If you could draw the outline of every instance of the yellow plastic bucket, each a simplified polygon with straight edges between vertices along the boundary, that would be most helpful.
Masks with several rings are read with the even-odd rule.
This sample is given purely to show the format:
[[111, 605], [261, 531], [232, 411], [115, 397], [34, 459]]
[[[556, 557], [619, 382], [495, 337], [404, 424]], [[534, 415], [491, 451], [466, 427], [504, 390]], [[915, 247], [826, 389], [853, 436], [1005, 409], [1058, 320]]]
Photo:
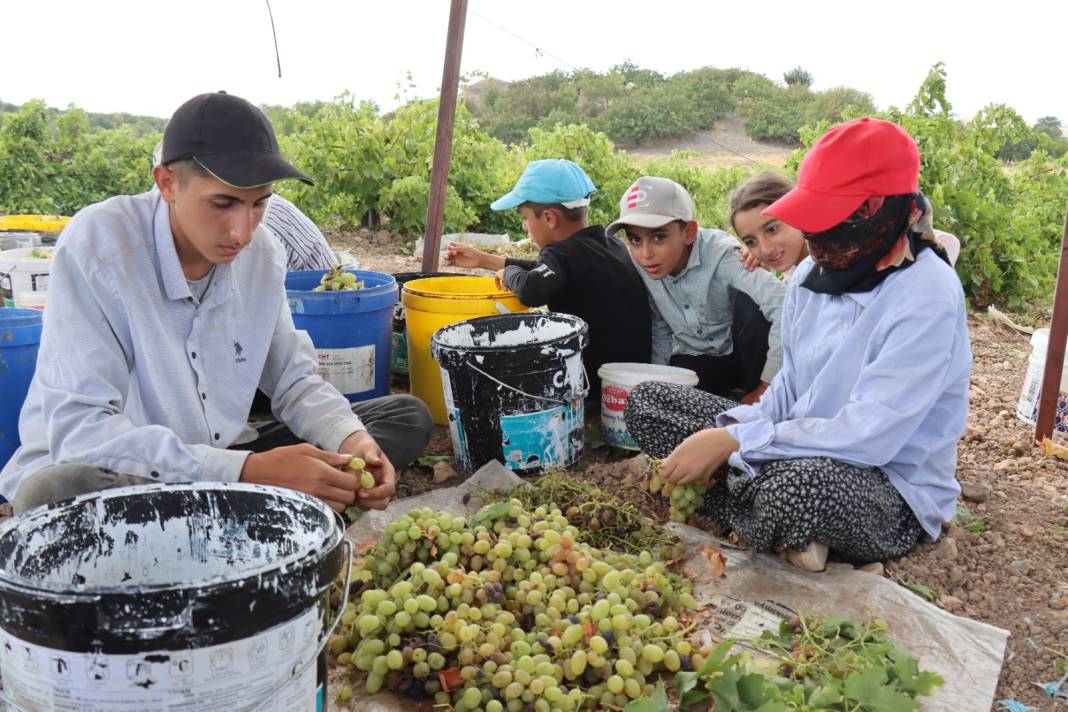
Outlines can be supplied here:
[[498, 289], [493, 277], [461, 277], [452, 276], [413, 280], [403, 285], [402, 300], [405, 308], [408, 339], [408, 351], [411, 393], [422, 400], [429, 408], [436, 424], [448, 425], [440, 367], [431, 355], [430, 344], [432, 335], [443, 326], [476, 317], [508, 312], [523, 312], [528, 310], [511, 291]]

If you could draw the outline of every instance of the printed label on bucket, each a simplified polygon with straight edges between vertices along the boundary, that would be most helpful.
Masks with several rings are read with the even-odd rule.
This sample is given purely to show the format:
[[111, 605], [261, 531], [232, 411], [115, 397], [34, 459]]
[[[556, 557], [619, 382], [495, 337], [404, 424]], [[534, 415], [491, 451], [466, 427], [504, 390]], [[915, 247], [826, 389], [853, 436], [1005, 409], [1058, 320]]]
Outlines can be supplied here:
[[393, 331], [392, 334], [391, 369], [392, 373], [400, 375], [407, 375], [409, 372], [409, 364], [406, 333]]
[[[1033, 373], [1029, 370], [1026, 376], [1017, 407], [1017, 418], [1032, 424], [1036, 423], [1041, 393], [1041, 387], [1042, 373]], [[1068, 433], [1068, 396], [1062, 391], [1058, 396], [1054, 420], [1054, 429], [1059, 432]]]
[[375, 380], [375, 344], [341, 349], [316, 349], [319, 363], [319, 372], [322, 378], [332, 384], [343, 394], [356, 394], [374, 389]]
[[[142, 712], [146, 710], [251, 710], [270, 697], [262, 712], [315, 712], [317, 704], [317, 664], [307, 664], [316, 654], [321, 624], [317, 606], [298, 617], [255, 636], [220, 645], [183, 651], [161, 651], [131, 655], [89, 654], [55, 650], [25, 642], [0, 630], [0, 665], [4, 691], [22, 705], [62, 712]], [[279, 684], [303, 668], [302, 672], [278, 691]]]
[[[519, 415], [501, 415], [500, 422], [502, 437], [502, 451], [506, 460], [505, 464], [514, 471], [557, 466], [566, 466], [572, 463], [577, 454], [571, 435], [575, 418], [574, 409], [564, 406], [558, 406], [549, 410]], [[581, 400], [578, 418], [581, 423]]]
[[603, 434], [607, 444], [628, 449], [639, 449], [636, 443], [627, 431], [624, 419], [624, 411], [629, 391], [618, 386], [603, 384], [602, 389], [602, 403], [601, 418]]

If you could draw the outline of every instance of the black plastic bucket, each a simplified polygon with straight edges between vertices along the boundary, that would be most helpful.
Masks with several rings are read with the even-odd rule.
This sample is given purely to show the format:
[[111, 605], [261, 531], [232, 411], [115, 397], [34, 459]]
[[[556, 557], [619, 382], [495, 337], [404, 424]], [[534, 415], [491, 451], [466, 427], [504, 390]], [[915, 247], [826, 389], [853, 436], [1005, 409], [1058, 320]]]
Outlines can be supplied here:
[[[392, 328], [391, 374], [407, 378], [409, 371], [405, 310], [403, 300], [399, 300], [394, 309]], [[405, 283], [418, 279], [439, 277], [466, 276], [461, 274], [436, 272], [427, 273], [415, 272], [405, 272], [392, 274], [401, 290]]]
[[143, 712], [149, 710], [317, 710], [326, 702], [324, 617], [327, 607], [326, 593], [345, 563], [343, 526], [337, 515], [318, 499], [293, 491], [245, 484], [199, 483], [113, 489], [40, 508], [0, 525], [0, 667], [5, 695], [18, 709], [90, 712]]
[[582, 349], [588, 344], [588, 327], [581, 318], [563, 314], [520, 313], [476, 318], [442, 327], [432, 336], [431, 352], [442, 368], [446, 407], [455, 454], [463, 468], [474, 470], [495, 458], [520, 474], [538, 474], [548, 467], [573, 465], [583, 450], [584, 403], [589, 383], [582, 364]]

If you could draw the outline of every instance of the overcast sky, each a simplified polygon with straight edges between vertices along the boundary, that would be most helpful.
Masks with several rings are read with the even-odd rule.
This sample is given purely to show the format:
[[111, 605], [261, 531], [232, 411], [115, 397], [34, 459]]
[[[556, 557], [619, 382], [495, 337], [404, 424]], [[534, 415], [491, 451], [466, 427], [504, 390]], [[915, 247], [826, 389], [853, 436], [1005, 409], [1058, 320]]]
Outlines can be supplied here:
[[[908, 103], [932, 64], [944, 60], [948, 71], [948, 95], [958, 116], [969, 117], [988, 103], [1001, 102], [1016, 108], [1030, 124], [1043, 115], [1056, 115], [1068, 126], [1068, 55], [1063, 33], [1068, 24], [1068, 3], [1063, 1], [963, 2], [900, 0], [896, 2], [802, 2], [795, 0], [712, 2], [677, 0], [593, 2], [577, 0], [470, 0], [463, 55], [463, 72], [482, 70], [507, 81], [569, 67], [559, 61], [601, 71], [625, 60], [666, 73], [706, 66], [747, 68], [781, 81], [782, 73], [800, 64], [815, 77], [814, 90], [846, 85], [870, 92], [880, 108]], [[122, 111], [166, 117], [189, 96], [222, 88], [257, 103], [290, 104], [300, 100], [329, 99], [345, 90], [390, 109], [399, 85], [410, 71], [416, 86], [407, 96], [434, 96], [440, 85], [449, 0], [272, 0], [283, 75], [279, 79], [265, 0], [102, 0], [98, 2], [0, 0], [0, 100], [19, 104], [35, 96], [54, 106], [76, 105], [91, 111]], [[537, 45], [541, 53], [509, 32]]]

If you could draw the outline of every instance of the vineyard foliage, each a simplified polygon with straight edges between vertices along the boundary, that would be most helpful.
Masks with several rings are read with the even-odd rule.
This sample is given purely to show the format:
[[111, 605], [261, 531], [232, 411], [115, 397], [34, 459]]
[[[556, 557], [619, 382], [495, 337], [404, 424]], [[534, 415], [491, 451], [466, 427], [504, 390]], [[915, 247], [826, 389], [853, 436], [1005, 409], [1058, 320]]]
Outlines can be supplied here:
[[[699, 127], [698, 102], [677, 100], [683, 95], [699, 98], [704, 117], [734, 110], [741, 114], [751, 134], [788, 139], [782, 128], [795, 132], [800, 147], [787, 162], [786, 172], [794, 173], [806, 149], [834, 121], [874, 112], [869, 96], [847, 87], [812, 93], [803, 69], [792, 70], [786, 87], [749, 72], [706, 68], [669, 77], [625, 64], [604, 75], [586, 71], [525, 79], [532, 91], [492, 89], [460, 104], [457, 114], [445, 212], [445, 230], [522, 234], [518, 213], [491, 211], [489, 203], [510, 189], [529, 160], [566, 157], [582, 165], [598, 187], [591, 205], [591, 222], [605, 224], [618, 215], [618, 199], [635, 178], [644, 174], [672, 177], [692, 193], [700, 223], [727, 229], [726, 199], [731, 188], [766, 165], [702, 168], [686, 152], [644, 162], [617, 147], [611, 137], [624, 125], [639, 133], [670, 123], [664, 116]], [[1068, 190], [1068, 162], [1055, 118], [1047, 117], [1033, 129], [1009, 106], [991, 105], [967, 122], [955, 117], [946, 98], [945, 68], [936, 64], [909, 106], [877, 114], [900, 123], [916, 138], [922, 157], [921, 188], [935, 205], [935, 226], [959, 236], [963, 245], [957, 271], [973, 304], [1014, 306], [1048, 297], [1056, 270]], [[275, 187], [319, 223], [330, 227], [363, 225], [415, 236], [424, 230], [438, 106], [436, 100], [413, 100], [388, 115], [346, 93], [331, 102], [306, 102], [293, 107], [265, 107], [278, 130], [283, 153], [317, 180], [314, 187], [288, 181]], [[160, 134], [145, 122], [105, 129], [108, 120], [73, 107], [57, 112], [38, 100], [0, 113], [0, 212], [69, 214], [114, 194], [142, 192], [150, 187], [151, 151]], [[598, 93], [640, 97], [640, 102], [597, 100]], [[585, 122], [571, 122], [576, 106], [590, 116]], [[1015, 151], [1019, 162], [1007, 164], [1002, 158]], [[576, 82], [586, 89], [569, 102]], [[501, 109], [486, 119], [488, 105]]]

